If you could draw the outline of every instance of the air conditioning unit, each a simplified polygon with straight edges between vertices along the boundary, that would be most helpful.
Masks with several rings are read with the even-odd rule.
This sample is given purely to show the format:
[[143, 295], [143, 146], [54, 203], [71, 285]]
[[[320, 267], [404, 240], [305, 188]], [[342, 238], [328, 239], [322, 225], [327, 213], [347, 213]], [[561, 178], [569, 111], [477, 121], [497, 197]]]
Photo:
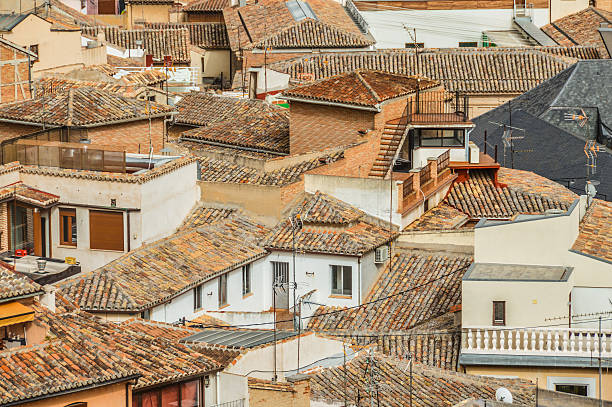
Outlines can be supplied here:
[[382, 246], [375, 249], [375, 263], [379, 264], [384, 262], [388, 259], [389, 255], [389, 250], [388, 246]]

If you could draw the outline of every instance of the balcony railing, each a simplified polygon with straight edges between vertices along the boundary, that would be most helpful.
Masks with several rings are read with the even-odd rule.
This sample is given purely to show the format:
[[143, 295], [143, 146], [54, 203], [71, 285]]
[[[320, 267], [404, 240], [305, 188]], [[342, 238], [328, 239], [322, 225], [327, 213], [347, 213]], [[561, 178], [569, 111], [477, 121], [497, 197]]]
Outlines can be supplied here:
[[419, 175], [420, 185], [422, 186], [426, 184], [427, 182], [431, 180], [431, 171], [430, 167], [431, 163], [429, 163], [420, 169]]
[[419, 92], [408, 100], [406, 109], [408, 122], [415, 124], [431, 124], [468, 122], [469, 99], [467, 95], [461, 95], [458, 93], [452, 93], [444, 91], [432, 91], [430, 92]]
[[[599, 355], [599, 333], [598, 329], [560, 328], [539, 328], [535, 329], [496, 327], [486, 327], [482, 328], [464, 328], [462, 334], [462, 353], [522, 355], [534, 355], [575, 356], [590, 357]], [[602, 355], [612, 354], [612, 331], [607, 330], [602, 333]]]
[[439, 174], [447, 168], [449, 164], [450, 160], [450, 150], [447, 150], [447, 151], [443, 153], [438, 157], [436, 162], [437, 166], [437, 173]]
[[244, 407], [245, 405], [245, 399], [243, 398], [244, 399], [240, 399], [222, 403], [213, 405], [209, 407]]

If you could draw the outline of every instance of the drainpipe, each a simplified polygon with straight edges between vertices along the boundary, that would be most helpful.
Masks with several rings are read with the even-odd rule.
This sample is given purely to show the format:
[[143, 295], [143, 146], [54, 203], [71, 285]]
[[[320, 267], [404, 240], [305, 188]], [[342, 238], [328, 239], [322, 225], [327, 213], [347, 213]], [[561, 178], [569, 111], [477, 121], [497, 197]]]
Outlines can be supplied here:
[[[468, 130], [464, 140], [465, 146], [465, 156], [467, 159], [468, 163], [471, 161], [469, 155], [469, 147], [470, 135], [474, 128], [470, 128], [472, 129]], [[449, 152], [449, 162], [450, 160], [450, 150]]]
[[173, 122], [174, 118], [175, 117], [171, 116], [170, 117], [163, 120], [164, 126], [164, 133], [162, 149], [165, 148], [165, 143], [168, 142], [168, 124], [172, 122]]
[[358, 278], [359, 290], [358, 288], [359, 296], [359, 304], [361, 304], [362, 300], [362, 296], [361, 298], [362, 293], [361, 274], [361, 257], [358, 257]]
[[216, 381], [215, 392], [216, 404], [220, 404], [219, 396], [220, 390], [220, 382], [219, 384], [220, 375], [219, 370], [216, 374]]

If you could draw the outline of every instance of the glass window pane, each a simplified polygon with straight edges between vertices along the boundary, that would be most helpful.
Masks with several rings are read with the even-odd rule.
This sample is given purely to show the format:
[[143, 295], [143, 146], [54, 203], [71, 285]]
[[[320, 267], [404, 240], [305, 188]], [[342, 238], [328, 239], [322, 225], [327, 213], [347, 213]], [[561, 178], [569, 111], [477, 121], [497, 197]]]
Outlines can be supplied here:
[[188, 382], [184, 383], [181, 383], [181, 407], [196, 407], [200, 406], [200, 382], [197, 380]]
[[165, 387], [161, 389], [161, 407], [179, 407], [178, 392], [178, 385], [173, 385], [171, 386]]
[[347, 295], [351, 295], [352, 291], [352, 267], [346, 265], [343, 269], [343, 294]]
[[75, 216], [71, 216], [70, 218], [71, 226], [71, 242], [75, 244], [77, 243], [77, 227], [76, 218]]
[[332, 266], [332, 278], [331, 276], [332, 282], [332, 293], [338, 293], [340, 292], [339, 288], [341, 287], [341, 275], [340, 275], [338, 266]]
[[421, 145], [426, 147], [429, 146], [441, 146], [441, 135], [439, 131], [434, 129], [421, 129]]

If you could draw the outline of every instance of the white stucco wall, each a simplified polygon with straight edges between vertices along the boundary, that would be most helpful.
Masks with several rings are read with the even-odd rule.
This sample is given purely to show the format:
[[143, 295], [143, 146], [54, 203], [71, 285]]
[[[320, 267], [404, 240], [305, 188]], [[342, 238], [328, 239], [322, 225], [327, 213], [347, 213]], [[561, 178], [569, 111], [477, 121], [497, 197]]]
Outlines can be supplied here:
[[450, 148], [448, 147], [440, 148], [425, 147], [421, 148], [418, 148], [413, 151], [414, 168], [420, 168], [428, 164], [428, 158], [436, 158], [448, 150], [450, 150], [450, 161], [467, 161], [466, 152], [465, 147]]
[[[248, 378], [246, 376], [225, 372], [219, 372], [217, 379], [219, 382], [219, 399], [216, 404], [218, 404], [230, 402], [242, 399], [244, 400], [243, 406], [248, 407], [249, 403]], [[206, 403], [207, 406], [211, 404]]]
[[[481, 42], [483, 31], [492, 30], [507, 30], [512, 29], [513, 9], [482, 9], [460, 10], [398, 10], [390, 6], [388, 11], [362, 11], [361, 13], [369, 24], [372, 33], [377, 42], [376, 48], [404, 48], [406, 43], [414, 43], [409, 33], [416, 28], [416, 42], [423, 43], [426, 48], [449, 48], [458, 47], [459, 42]], [[549, 14], [548, 9], [534, 9], [533, 21], [539, 28], [549, 22]], [[505, 44], [496, 44], [501, 47]], [[381, 7], [386, 6], [383, 2]]]

